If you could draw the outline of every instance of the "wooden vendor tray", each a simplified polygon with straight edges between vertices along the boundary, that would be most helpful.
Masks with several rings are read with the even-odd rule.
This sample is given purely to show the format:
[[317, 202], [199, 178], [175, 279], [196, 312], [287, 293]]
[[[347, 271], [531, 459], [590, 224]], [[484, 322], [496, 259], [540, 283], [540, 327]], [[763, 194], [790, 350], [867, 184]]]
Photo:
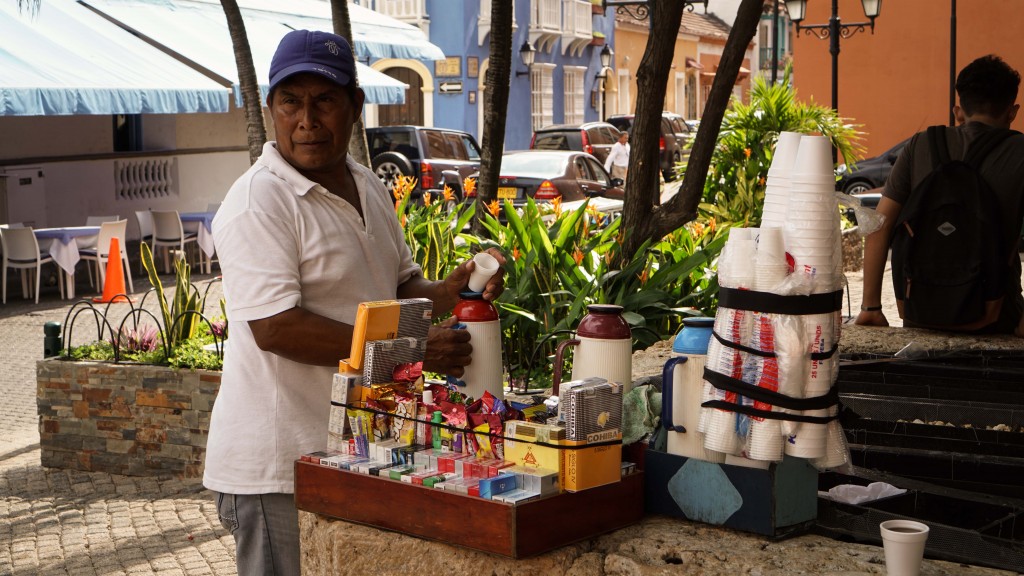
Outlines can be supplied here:
[[512, 558], [530, 557], [639, 522], [644, 514], [643, 474], [639, 471], [623, 478], [621, 482], [573, 493], [565, 493], [515, 505], [435, 489], [327, 467], [298, 460], [295, 465], [295, 502], [300, 510]]

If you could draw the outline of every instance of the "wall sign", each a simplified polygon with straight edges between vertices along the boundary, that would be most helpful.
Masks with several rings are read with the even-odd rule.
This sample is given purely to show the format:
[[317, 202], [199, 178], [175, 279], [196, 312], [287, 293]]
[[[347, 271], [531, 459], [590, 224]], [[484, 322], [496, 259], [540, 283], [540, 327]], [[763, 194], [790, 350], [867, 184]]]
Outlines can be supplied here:
[[442, 60], [435, 61], [435, 76], [440, 77], [462, 77], [461, 66], [461, 57], [457, 56], [452, 57], [448, 57]]

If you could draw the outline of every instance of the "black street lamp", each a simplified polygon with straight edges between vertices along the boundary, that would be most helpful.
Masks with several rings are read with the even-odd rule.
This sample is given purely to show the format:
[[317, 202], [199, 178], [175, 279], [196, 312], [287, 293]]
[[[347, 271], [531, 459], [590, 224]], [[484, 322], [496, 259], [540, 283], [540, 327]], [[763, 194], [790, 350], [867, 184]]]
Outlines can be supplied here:
[[805, 16], [807, 0], [785, 0], [790, 19], [796, 26], [797, 35], [802, 28], [807, 35], [813, 35], [820, 39], [829, 39], [832, 59], [831, 81], [832, 101], [832, 108], [838, 113], [838, 58], [840, 51], [840, 38], [848, 38], [858, 32], [863, 32], [869, 26], [873, 35], [875, 18], [880, 15], [881, 0], [861, 0], [863, 11], [869, 22], [858, 22], [846, 24], [841, 23], [838, 13], [838, 0], [831, 0], [831, 18], [827, 24], [809, 25], [800, 25]]
[[[622, 15], [627, 15], [637, 20], [643, 20], [648, 19], [650, 12], [650, 8], [647, 0], [601, 0], [601, 7], [603, 12], [607, 12], [607, 8], [612, 7], [616, 9], [616, 13]], [[683, 0], [686, 9], [692, 13], [696, 4], [703, 4], [706, 13], [708, 0]]]
[[606, 100], [605, 96], [606, 84], [614, 52], [609, 45], [605, 44], [600, 53], [601, 68], [597, 74], [596, 78], [600, 85], [601, 107], [601, 119], [603, 122], [606, 118]]
[[532, 66], [535, 60], [536, 50], [528, 40], [522, 44], [519, 53], [521, 60], [526, 67], [526, 71], [515, 71], [516, 76], [527, 75], [530, 73]]

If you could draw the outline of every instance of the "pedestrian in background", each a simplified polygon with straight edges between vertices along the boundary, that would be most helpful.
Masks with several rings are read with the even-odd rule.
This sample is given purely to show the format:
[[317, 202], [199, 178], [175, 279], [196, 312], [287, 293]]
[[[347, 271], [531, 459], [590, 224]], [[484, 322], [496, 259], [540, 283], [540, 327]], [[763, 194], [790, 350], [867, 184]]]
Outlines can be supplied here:
[[630, 147], [628, 143], [628, 132], [622, 131], [617, 142], [613, 145], [605, 162], [605, 168], [613, 178], [618, 178], [622, 180], [624, 185], [627, 176]]

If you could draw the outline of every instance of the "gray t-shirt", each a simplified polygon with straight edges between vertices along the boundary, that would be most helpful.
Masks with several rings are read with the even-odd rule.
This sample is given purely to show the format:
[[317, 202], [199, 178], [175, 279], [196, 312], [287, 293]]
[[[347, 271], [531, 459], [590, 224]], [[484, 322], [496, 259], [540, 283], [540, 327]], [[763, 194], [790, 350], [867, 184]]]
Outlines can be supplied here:
[[[995, 194], [999, 204], [1006, 245], [1016, 251], [1024, 220], [1024, 135], [1018, 134], [1010, 137], [988, 155], [981, 167], [982, 175]], [[912, 191], [933, 171], [930, 145], [925, 132], [918, 132], [910, 141], [901, 153], [894, 165], [886, 184], [883, 195], [902, 205], [906, 204]], [[1024, 298], [1021, 285], [1021, 263], [1019, 258], [1012, 258], [1007, 297], [1003, 305], [1001, 317], [993, 331], [1012, 332], [1024, 311]], [[971, 142], [991, 127], [979, 122], [969, 122], [960, 126], [946, 128], [946, 137], [951, 159], [963, 159]]]

